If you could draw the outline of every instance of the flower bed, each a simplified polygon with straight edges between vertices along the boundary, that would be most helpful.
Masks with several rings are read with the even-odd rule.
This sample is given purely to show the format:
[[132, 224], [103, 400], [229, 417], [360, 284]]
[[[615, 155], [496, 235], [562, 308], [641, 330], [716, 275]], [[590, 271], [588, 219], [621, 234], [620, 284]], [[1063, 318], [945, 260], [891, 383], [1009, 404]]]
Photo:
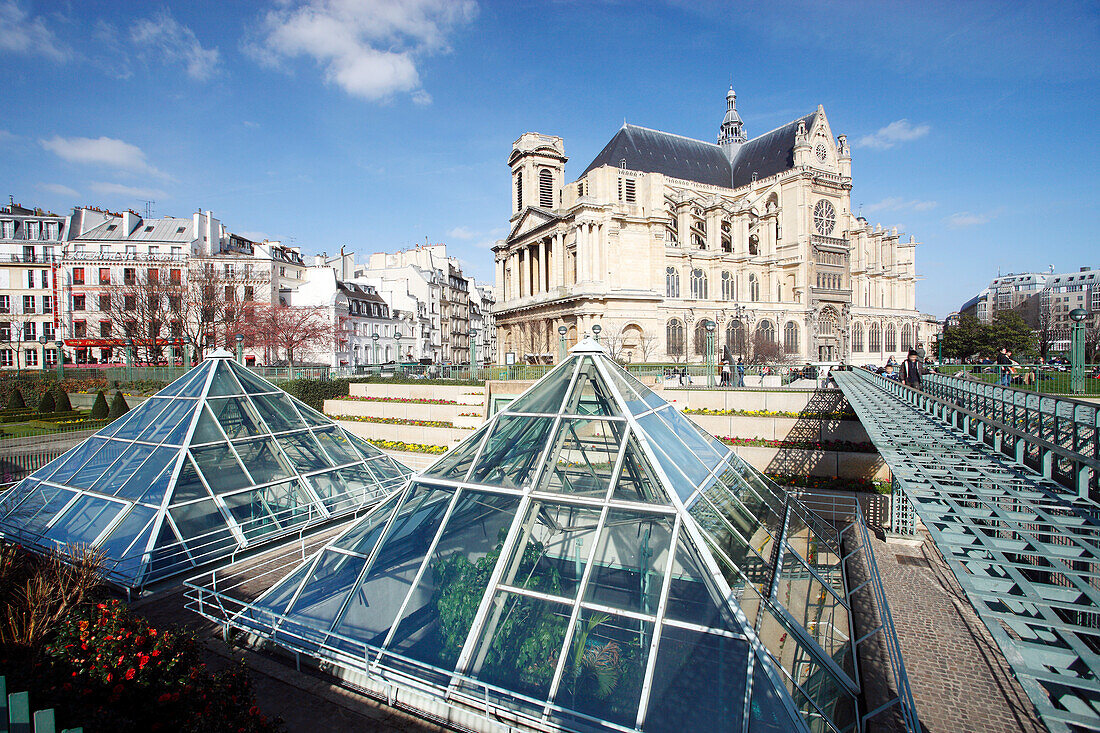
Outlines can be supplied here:
[[327, 416], [335, 420], [374, 423], [390, 424], [440, 428], [471, 429], [471, 428], [456, 426], [451, 421], [431, 420], [420, 420], [399, 418], [368, 416], [358, 416], [334, 415], [326, 413]]
[[448, 446], [431, 445], [379, 439], [366, 439], [372, 444], [381, 449], [387, 450], [422, 453], [435, 454], [443, 454], [448, 450]]
[[803, 488], [837, 491], [846, 491], [885, 494], [892, 494], [892, 482], [863, 478], [826, 477], [802, 475], [768, 474], [769, 478], [781, 485]]
[[362, 396], [351, 396], [350, 395], [331, 398], [337, 400], [375, 402], [383, 402], [409, 404], [425, 404], [454, 405], [458, 404], [457, 401], [451, 400], [420, 398], [386, 397]]
[[825, 413], [778, 411], [766, 410], [745, 410], [698, 408], [685, 408], [681, 411], [687, 414], [722, 416], [768, 417], [805, 419], [857, 420], [855, 414], [849, 411], [836, 411]]
[[765, 447], [774, 448], [843, 452], [876, 453], [873, 443], [868, 442], [840, 441], [819, 441], [781, 440], [758, 438], [747, 438], [727, 436], [717, 436], [719, 440], [729, 445], [736, 446]]

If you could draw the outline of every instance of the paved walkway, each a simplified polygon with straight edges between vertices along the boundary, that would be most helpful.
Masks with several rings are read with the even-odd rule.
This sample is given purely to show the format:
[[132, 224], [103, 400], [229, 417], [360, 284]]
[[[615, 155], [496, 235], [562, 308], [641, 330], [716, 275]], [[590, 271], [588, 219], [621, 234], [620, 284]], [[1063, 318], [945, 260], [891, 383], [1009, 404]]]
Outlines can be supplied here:
[[926, 537], [923, 543], [872, 540], [877, 563], [894, 620], [900, 645], [922, 727], [929, 733], [961, 733], [965, 731], [988, 733], [1040, 733], [1046, 730], [1003, 655], [931, 541]]

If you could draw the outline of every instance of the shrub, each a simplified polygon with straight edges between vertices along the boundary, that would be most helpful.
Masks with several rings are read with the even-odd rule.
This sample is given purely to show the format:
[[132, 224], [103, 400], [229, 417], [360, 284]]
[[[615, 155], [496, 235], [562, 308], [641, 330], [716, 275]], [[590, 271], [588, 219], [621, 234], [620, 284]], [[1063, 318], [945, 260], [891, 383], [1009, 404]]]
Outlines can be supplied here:
[[111, 403], [108, 415], [109, 420], [114, 420], [128, 412], [130, 408], [125, 399], [121, 391], [116, 391]]
[[308, 379], [299, 379], [280, 383], [279, 387], [316, 410], [323, 411], [323, 400], [349, 395], [349, 380], [345, 379], [326, 380]]
[[23, 396], [21, 392], [18, 388], [14, 388], [11, 392], [6, 403], [5, 410], [22, 410], [26, 408], [26, 404]]
[[48, 390], [43, 393], [38, 405], [37, 411], [42, 414], [55, 412], [56, 408], [56, 401], [52, 390]]
[[110, 410], [104, 392], [101, 390], [98, 392], [90, 414], [90, 419], [104, 419], [108, 417]]
[[60, 412], [71, 412], [73, 409], [67, 393], [60, 385], [56, 388], [55, 403], [55, 411]]

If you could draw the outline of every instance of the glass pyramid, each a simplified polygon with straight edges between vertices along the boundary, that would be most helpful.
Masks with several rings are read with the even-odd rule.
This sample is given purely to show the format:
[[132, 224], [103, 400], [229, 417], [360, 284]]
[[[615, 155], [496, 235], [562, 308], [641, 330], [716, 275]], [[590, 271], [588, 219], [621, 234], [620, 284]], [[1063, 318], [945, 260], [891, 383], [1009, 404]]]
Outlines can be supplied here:
[[0, 535], [43, 550], [70, 544], [88, 545], [104, 554], [106, 575], [120, 586], [137, 587], [363, 508], [402, 485], [411, 471], [231, 359], [229, 353], [221, 350], [169, 386], [13, 487], [0, 501]]
[[578, 730], [855, 731], [858, 687], [850, 636], [851, 620], [836, 531], [611, 361], [598, 345], [586, 339], [558, 366], [463, 443], [243, 609], [231, 622], [251, 634], [317, 658], [367, 686], [413, 688], [436, 704], [488, 713], [522, 727]]

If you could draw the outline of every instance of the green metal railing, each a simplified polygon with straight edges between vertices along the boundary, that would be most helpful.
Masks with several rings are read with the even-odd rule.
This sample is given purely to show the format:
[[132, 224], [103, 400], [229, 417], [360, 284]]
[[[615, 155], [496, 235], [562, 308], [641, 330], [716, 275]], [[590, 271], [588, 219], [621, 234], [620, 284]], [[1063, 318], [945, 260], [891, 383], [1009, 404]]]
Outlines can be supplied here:
[[[14, 733], [57, 733], [54, 709], [36, 710], [32, 715], [29, 692], [18, 692], [8, 693], [6, 677], [0, 675], [0, 731]], [[64, 729], [59, 733], [83, 733], [83, 728]]]
[[[1007, 367], [994, 364], [982, 365], [942, 365], [936, 368], [936, 373], [987, 383], [1013, 387], [1025, 391], [1048, 394], [1075, 394], [1070, 365], [1022, 364]], [[1084, 365], [1084, 377], [1078, 394], [1100, 396], [1100, 364]]]

